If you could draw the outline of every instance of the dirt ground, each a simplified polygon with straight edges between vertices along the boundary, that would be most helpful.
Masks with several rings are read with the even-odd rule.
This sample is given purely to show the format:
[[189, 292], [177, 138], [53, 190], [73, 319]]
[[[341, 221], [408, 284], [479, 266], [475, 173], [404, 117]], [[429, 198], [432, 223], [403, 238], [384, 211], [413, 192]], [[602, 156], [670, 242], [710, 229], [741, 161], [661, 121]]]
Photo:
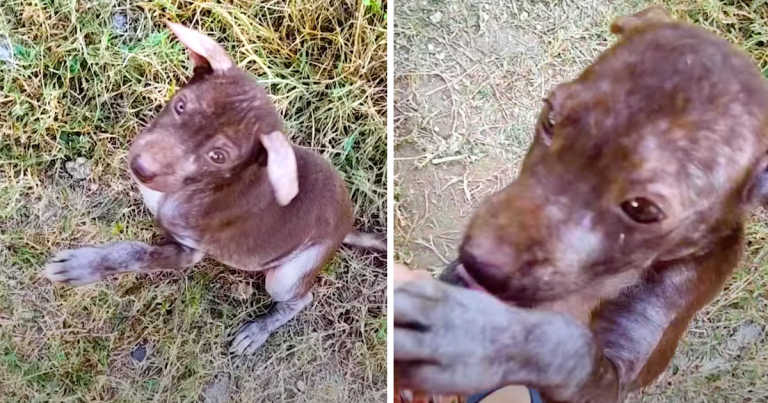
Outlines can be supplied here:
[[[395, 23], [395, 214], [396, 258], [416, 268], [437, 272], [454, 257], [469, 214], [484, 197], [513, 180], [520, 161], [530, 141], [534, 121], [539, 112], [542, 99], [555, 84], [572, 78], [614, 40], [607, 29], [613, 17], [639, 10], [650, 3], [643, 1], [528, 1], [408, 0], [398, 2]], [[766, 224], [760, 212], [750, 227], [751, 242], [746, 261], [723, 294], [695, 319], [671, 366], [654, 385], [632, 397], [632, 401], [655, 402], [678, 402], [763, 401], [768, 396], [767, 355], [762, 347], [767, 316], [762, 313], [766, 303]], [[739, 2], [713, 1], [676, 1], [668, 3], [676, 15], [727, 33], [731, 40], [754, 43], [728, 27], [738, 27], [741, 15], [756, 36], [766, 31], [765, 14]], [[750, 49], [758, 62], [765, 62], [761, 48]]]

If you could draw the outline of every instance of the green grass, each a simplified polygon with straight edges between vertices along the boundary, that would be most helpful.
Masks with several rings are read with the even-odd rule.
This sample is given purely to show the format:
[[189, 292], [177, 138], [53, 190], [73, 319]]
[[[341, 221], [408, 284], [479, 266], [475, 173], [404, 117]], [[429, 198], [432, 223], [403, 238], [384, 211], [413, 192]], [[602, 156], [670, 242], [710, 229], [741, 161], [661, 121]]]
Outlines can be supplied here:
[[[48, 255], [61, 248], [131, 239], [150, 241], [158, 232], [126, 174], [125, 158], [131, 140], [191, 74], [184, 48], [170, 36], [162, 21], [176, 21], [203, 31], [224, 45], [239, 66], [251, 72], [268, 90], [284, 118], [287, 133], [294, 142], [317, 150], [339, 168], [354, 198], [358, 226], [373, 232], [384, 232], [386, 217], [386, 3], [377, 0], [229, 1], [8, 0], [0, 6], [0, 184], [0, 402], [142, 402], [151, 401], [198, 402], [203, 395], [214, 401], [344, 401], [383, 400], [386, 384], [385, 270], [382, 263], [358, 253], [342, 251], [322, 274], [315, 291], [315, 303], [273, 336], [257, 356], [246, 360], [227, 356], [228, 338], [241, 323], [266, 311], [270, 304], [261, 280], [209, 260], [182, 274], [127, 275], [83, 288], [55, 287], [38, 275]], [[86, 179], [78, 180], [69, 173], [66, 163], [84, 157], [89, 168]], [[130, 351], [139, 343], [146, 345], [147, 357], [141, 364], [131, 360]], [[303, 392], [294, 386], [303, 381]]]
[[[395, 52], [395, 153], [395, 257], [415, 268], [437, 271], [446, 266], [443, 260], [454, 258], [464, 227], [473, 208], [488, 195], [510, 182], [529, 143], [542, 98], [557, 84], [572, 79], [616, 39], [608, 30], [614, 17], [635, 12], [658, 2], [668, 7], [675, 17], [700, 24], [745, 49], [768, 78], [768, 1], [764, 0], [631, 0], [597, 1], [590, 0], [540, 1], [400, 0], [394, 26], [398, 47]], [[672, 365], [645, 391], [630, 396], [629, 402], [768, 402], [768, 352], [765, 348], [768, 325], [768, 216], [763, 209], [755, 214], [747, 228], [749, 244], [743, 262], [718, 298], [696, 316], [678, 348]], [[463, 160], [432, 165], [431, 159], [466, 154]], [[749, 337], [739, 337], [747, 329], [758, 330]]]
[[712, 31], [749, 52], [755, 62], [761, 69], [764, 75], [768, 78], [768, 0], [758, 0], [749, 2], [734, 0], [702, 0], [698, 1], [682, 0], [673, 0], [667, 2], [670, 9], [675, 17], [700, 25]]

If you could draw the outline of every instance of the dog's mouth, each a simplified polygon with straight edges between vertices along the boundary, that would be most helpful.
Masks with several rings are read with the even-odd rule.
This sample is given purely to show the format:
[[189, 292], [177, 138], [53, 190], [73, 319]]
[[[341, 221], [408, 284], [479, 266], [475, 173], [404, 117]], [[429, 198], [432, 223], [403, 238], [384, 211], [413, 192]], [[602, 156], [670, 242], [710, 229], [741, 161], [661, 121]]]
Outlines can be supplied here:
[[473, 276], [470, 270], [467, 270], [465, 263], [459, 259], [449, 264], [439, 277], [439, 280], [447, 283], [453, 285], [486, 293], [493, 296], [507, 304], [522, 308], [532, 308], [552, 302], [554, 299], [548, 298], [540, 293], [534, 292], [527, 287], [521, 286], [516, 290], [507, 289], [499, 286], [490, 287], [483, 285], [483, 279], [479, 279]]
[[454, 270], [454, 274], [457, 284], [455, 285], [460, 285], [466, 288], [475, 290], [491, 294], [488, 290], [477, 282], [467, 271], [464, 265], [458, 262]]
[[135, 182], [141, 186], [156, 192], [165, 193], [171, 193], [179, 189], [180, 187], [177, 183], [167, 176], [163, 175], [154, 177], [149, 180], [136, 174], [132, 169], [128, 170], [130, 176]]

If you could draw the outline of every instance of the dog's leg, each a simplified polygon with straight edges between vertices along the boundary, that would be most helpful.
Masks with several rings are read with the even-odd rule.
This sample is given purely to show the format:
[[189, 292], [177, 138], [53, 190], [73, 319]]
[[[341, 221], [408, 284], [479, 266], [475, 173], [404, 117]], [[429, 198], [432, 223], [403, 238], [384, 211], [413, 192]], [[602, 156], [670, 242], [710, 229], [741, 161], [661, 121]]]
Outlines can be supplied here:
[[589, 403], [613, 403], [622, 401], [628, 392], [653, 380], [667, 365], [692, 316], [718, 293], [735, 266], [740, 252], [739, 237], [737, 233], [716, 250], [697, 259], [654, 269], [641, 284], [628, 290], [615, 300], [609, 301], [596, 313], [597, 321], [588, 329], [565, 314], [507, 306], [490, 295], [429, 280], [414, 281], [399, 286], [394, 295], [394, 351], [396, 382], [406, 388], [428, 390], [438, 393], [474, 393], [513, 384], [524, 385], [534, 388], [549, 402]]
[[175, 269], [180, 269], [195, 264], [203, 258], [204, 253], [173, 242], [153, 245], [135, 241], [126, 241], [95, 247], [87, 247], [76, 249], [59, 251], [47, 263], [44, 270], [44, 276], [53, 281], [73, 285], [82, 285], [98, 281], [107, 276], [122, 273]]
[[510, 307], [489, 294], [452, 286], [426, 278], [402, 284], [394, 292], [394, 336], [395, 382], [405, 388], [444, 394], [471, 394], [512, 384], [534, 385], [540, 383], [575, 390], [588, 379], [592, 359], [597, 347], [588, 329], [569, 317], [558, 313]]
[[248, 355], [253, 353], [266, 341], [270, 334], [293, 318], [312, 301], [312, 295], [310, 291], [317, 273], [329, 256], [328, 247], [321, 245], [314, 245], [300, 252], [278, 267], [267, 272], [266, 277], [266, 290], [276, 303], [268, 313], [245, 325], [239, 330], [232, 344], [230, 351], [238, 355]]

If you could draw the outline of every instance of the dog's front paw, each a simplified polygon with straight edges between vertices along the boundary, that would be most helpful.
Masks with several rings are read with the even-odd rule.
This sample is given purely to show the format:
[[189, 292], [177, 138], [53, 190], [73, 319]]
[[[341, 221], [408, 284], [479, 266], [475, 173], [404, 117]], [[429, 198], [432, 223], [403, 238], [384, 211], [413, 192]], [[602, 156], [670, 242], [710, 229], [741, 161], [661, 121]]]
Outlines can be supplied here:
[[104, 274], [108, 270], [104, 266], [103, 251], [97, 248], [89, 247], [79, 249], [58, 251], [47, 263], [44, 269], [43, 275], [51, 281], [72, 285], [84, 285], [101, 280]]
[[257, 320], [246, 324], [239, 330], [231, 346], [230, 351], [231, 352], [236, 355], [250, 355], [256, 352], [257, 349], [266, 342], [271, 333], [271, 332], [263, 321]]

